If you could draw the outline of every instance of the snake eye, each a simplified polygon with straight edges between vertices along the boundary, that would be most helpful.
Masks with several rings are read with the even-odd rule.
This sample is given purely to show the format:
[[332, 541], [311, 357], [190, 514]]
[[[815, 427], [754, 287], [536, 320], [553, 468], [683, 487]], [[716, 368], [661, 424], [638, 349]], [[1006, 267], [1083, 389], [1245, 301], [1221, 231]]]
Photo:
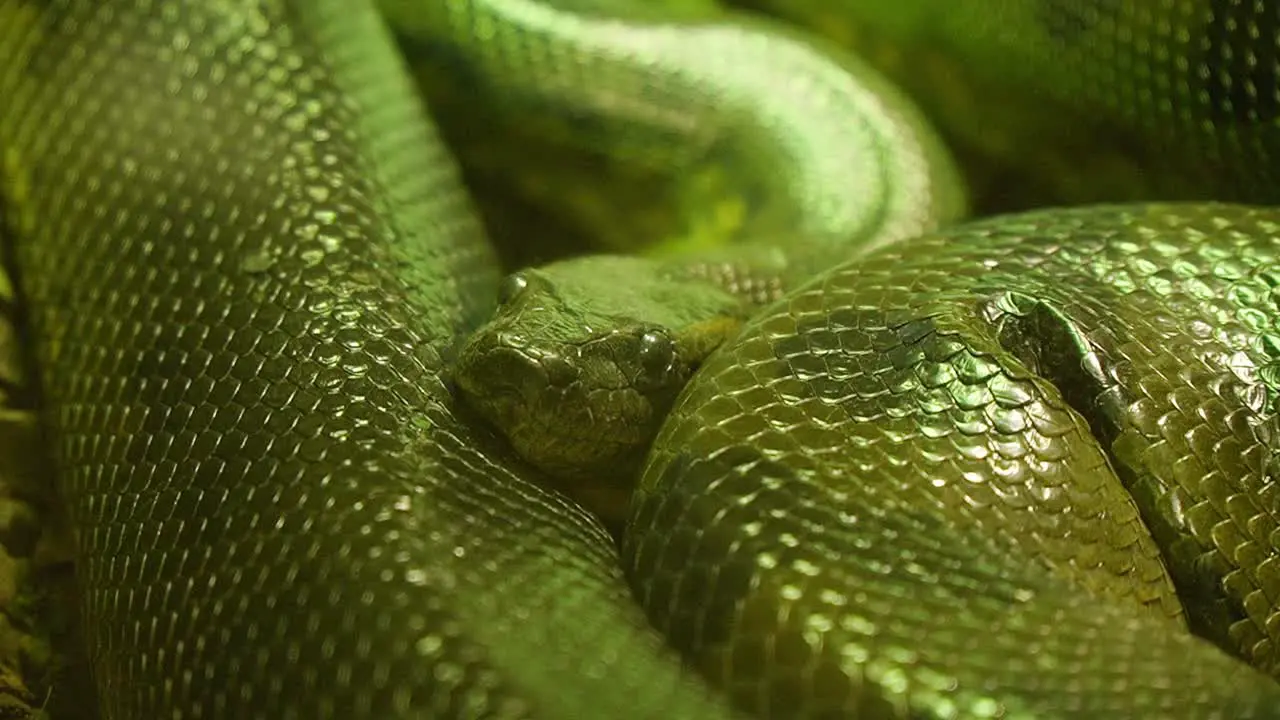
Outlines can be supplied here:
[[674, 343], [665, 333], [654, 331], [647, 331], [639, 337], [638, 357], [641, 364], [647, 372], [656, 374], [665, 371], [673, 365], [675, 353]]
[[528, 285], [528, 280], [524, 273], [518, 272], [507, 275], [502, 281], [498, 289], [498, 296], [497, 298], [499, 305], [506, 305], [512, 302]]

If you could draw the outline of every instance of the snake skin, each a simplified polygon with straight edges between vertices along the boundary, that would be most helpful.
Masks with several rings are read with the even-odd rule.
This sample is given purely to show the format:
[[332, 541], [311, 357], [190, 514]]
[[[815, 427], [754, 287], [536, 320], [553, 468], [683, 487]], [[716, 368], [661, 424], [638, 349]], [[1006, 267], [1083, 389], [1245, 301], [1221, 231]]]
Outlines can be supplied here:
[[[1165, 545], [1171, 573], [1188, 601], [1196, 628], [1273, 675], [1277, 669], [1278, 512], [1274, 479], [1276, 283], [1279, 212], [1238, 206], [1156, 206], [1060, 210], [999, 218], [920, 238], [821, 276], [765, 311], [707, 363], [677, 405], [654, 446], [623, 554], [654, 621], [742, 705], [774, 717], [793, 712], [809, 717], [987, 717], [998, 706], [1002, 717], [1275, 717], [1279, 687], [1138, 605], [1161, 597], [1163, 572], [1137, 511]], [[1128, 601], [1076, 590], [1089, 572], [1130, 584]]]
[[1272, 204], [1280, 202], [1276, 152], [1280, 142], [1280, 6], [1268, 0], [882, 0], [733, 0], [733, 4], [760, 10], [833, 37], [850, 46], [916, 97], [965, 165], [979, 207], [1024, 208], [1030, 203], [1166, 199], [1233, 200]]
[[[1230, 350], [1262, 369], [1272, 303], [1261, 268], [1274, 263], [1276, 219], [1266, 210], [1081, 211], [963, 229], [922, 240], [914, 260], [954, 292], [896, 275], [907, 256], [887, 255], [869, 269], [841, 268], [755, 323], [791, 325], [789, 339], [769, 334], [744, 336], [713, 363], [755, 358], [728, 375], [757, 373], [765, 384], [722, 395], [709, 383], [748, 380], [722, 376], [718, 364], [690, 391], [666, 433], [691, 444], [655, 454], [623, 561], [594, 519], [533, 482], [539, 479], [483, 430], [458, 421], [442, 377], [455, 337], [487, 312], [497, 270], [456, 172], [411, 89], [379, 13], [368, 3], [335, 0], [0, 0], [0, 177], [14, 268], [30, 308], [34, 362], [81, 551], [82, 604], [102, 710], [108, 718], [722, 717], [735, 713], [677, 660], [632, 601], [622, 568], [633, 577], [649, 616], [738, 704], [770, 717], [1280, 717], [1280, 686], [1180, 630], [1168, 615], [1166, 580], [1149, 574], [1153, 554], [1131, 510], [1107, 508], [1080, 528], [1132, 528], [1100, 537], [1098, 547], [1127, 549], [1044, 562], [1010, 536], [957, 524], [928, 501], [899, 513], [900, 494], [813, 482], [818, 471], [840, 475], [838, 462], [825, 472], [807, 464], [832, 453], [791, 453], [797, 465], [783, 464], [765, 439], [793, 440], [800, 406], [827, 413], [819, 443], [851, 431], [852, 398], [831, 397], [859, 355], [799, 354], [797, 348], [833, 335], [905, 327], [880, 339], [932, 350], [888, 355], [915, 373], [946, 383], [950, 372], [1000, 391], [997, 401], [1035, 390], [1056, 415], [1049, 428], [1085, 428], [1048, 385], [1014, 371], [1035, 364], [1041, 336], [1029, 333], [999, 362], [947, 362], [949, 344], [919, 321], [919, 303], [933, 304], [978, 351], [994, 349], [962, 301], [976, 283], [1012, 293], [998, 309], [1021, 338], [1019, 314], [1076, 339], [1065, 327], [1100, 308], [1088, 302], [1027, 305], [1041, 293], [1035, 277], [951, 276], [945, 261], [986, 270], [979, 253], [1034, 239], [1010, 264], [1052, 258], [1067, 230], [1096, 230], [1097, 264], [1065, 263], [1083, 273], [1106, 273], [1108, 258], [1140, 278], [1124, 296], [1207, 320], [1190, 326], [1185, 347]], [[1269, 380], [1208, 363], [1216, 387], [1264, 389], [1239, 411], [1186, 388], [1138, 383], [1150, 403], [1125, 414], [1126, 364], [1097, 424], [1114, 430], [1120, 478], [1157, 490], [1189, 479], [1192, 578], [1178, 562], [1168, 566], [1179, 587], [1200, 581], [1205, 557], [1227, 592], [1218, 613], [1189, 616], [1265, 668], [1274, 658], [1274, 507], [1269, 475], [1236, 476], [1240, 492], [1182, 462], [1172, 477], [1143, 476], [1148, 454], [1167, 452], [1229, 466], [1265, 455]], [[1206, 425], [1226, 426], [1239, 449], [1147, 442], [1161, 408], [1203, 401]], [[813, 314], [830, 298], [851, 296], [846, 281], [881, 268], [886, 281], [865, 291], [893, 296], [901, 315]], [[1090, 561], [1127, 557], [1131, 566], [1103, 568], [1135, 581], [1102, 600], [1072, 582], [1088, 583]], [[1129, 344], [1116, 326], [1094, 340], [1127, 360], [1159, 345]], [[758, 443], [724, 435], [735, 417], [766, 425]], [[1139, 241], [1171, 239], [1168, 269], [1133, 247]], [[1232, 242], [1255, 255], [1191, 258], [1192, 249]], [[1030, 479], [1055, 476], [1056, 457], [1027, 461]], [[831, 495], [870, 501], [842, 516]], [[1032, 487], [1051, 501], [1070, 496], [1051, 483]], [[923, 393], [924, 407], [946, 407], [941, 393]], [[945, 462], [933, 446], [920, 447], [928, 462]], [[934, 442], [948, 428], [918, 425]]]
[[[690, 196], [699, 180], [718, 173], [728, 179], [736, 213], [700, 197], [695, 220], [658, 243], [696, 248], [668, 258], [592, 258], [580, 258], [509, 278], [523, 288], [507, 294], [500, 314], [471, 334], [459, 352], [453, 375], [460, 397], [480, 417], [501, 427], [513, 450], [591, 511], [620, 525], [639, 464], [679, 390], [702, 359], [737, 322], [695, 323], [715, 307], [738, 306], [737, 297], [762, 305], [835, 259], [874, 250], [955, 220], [964, 212], [953, 162], [914, 106], [856, 59], [774, 30], [756, 20], [703, 8], [658, 13], [643, 4], [619, 5], [607, 14], [528, 0], [429, 3], [407, 0], [384, 4], [411, 52], [436, 58], [469, 81], [467, 101], [502, 117], [560, 117], [580, 146], [666, 169]], [[718, 214], [737, 218], [716, 233]], [[525, 47], [526, 54], [514, 57], [506, 48]]]
[[[953, 162], [919, 112], [890, 84], [855, 58], [750, 19], [709, 10], [694, 2], [686, 12], [656, 11], [643, 3], [575, 2], [546, 3], [539, 0], [444, 1], [382, 0], [382, 8], [412, 48], [468, 79], [468, 103], [482, 104], [489, 113], [535, 123], [560, 118], [559, 129], [577, 145], [621, 158], [633, 165], [655, 167], [673, 178], [681, 195], [697, 197], [682, 232], [696, 235], [700, 227], [728, 224], [720, 233], [741, 239], [804, 237], [797, 247], [876, 247], [909, 237], [961, 216], [966, 208]], [[730, 198], [732, 221], [715, 222], [708, 209], [720, 197]], [[721, 180], [718, 192], [698, 188], [698, 181], [713, 173]]]
[[[534, 717], [721, 717], [726, 715], [672, 660], [627, 595], [611, 540], [588, 516], [529, 482], [453, 419], [446, 407], [438, 347], [478, 309], [464, 302], [497, 279], [451, 163], [429, 129], [377, 15], [364, 3], [87, 2], [0, 3], [0, 140], [5, 152], [6, 204], [16, 212], [18, 280], [33, 309], [34, 349], [57, 442], [62, 487], [78, 532], [87, 634], [104, 716], [109, 718]], [[567, 677], [575, 678], [578, 695], [562, 691]]]

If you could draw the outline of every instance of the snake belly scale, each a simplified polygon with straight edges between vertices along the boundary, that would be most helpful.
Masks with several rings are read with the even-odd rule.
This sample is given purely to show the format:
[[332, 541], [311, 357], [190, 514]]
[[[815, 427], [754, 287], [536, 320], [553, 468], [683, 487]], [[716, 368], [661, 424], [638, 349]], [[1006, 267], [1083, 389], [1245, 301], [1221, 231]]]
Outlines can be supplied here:
[[[446, 374], [460, 337], [490, 313], [500, 272], [449, 153], [435, 133], [390, 34], [442, 33], [495, 77], [570, 46], [547, 28], [636, 33], [667, 21], [611, 2], [534, 3], [503, 0], [434, 3], [255, 0], [0, 0], [0, 193], [14, 273], [31, 318], [31, 360], [40, 382], [62, 492], [77, 532], [87, 642], [106, 718], [675, 717], [1275, 717], [1280, 710], [1276, 671], [1276, 494], [1271, 480], [1273, 284], [1280, 211], [1229, 205], [1158, 205], [1053, 211], [931, 231], [960, 212], [945, 159], [922, 163], [895, 123], [862, 144], [884, 175], [866, 210], [845, 217], [839, 194], [822, 195], [832, 213], [787, 215], [808, 196], [792, 197], [769, 215], [776, 233], [797, 222], [807, 242], [862, 240], [880, 251], [816, 277], [754, 317], [709, 359], [680, 398], [647, 460], [621, 554], [599, 520], [557, 493], [490, 428], [458, 419]], [[704, 32], [756, 42], [741, 61], [799, 58], [816, 74], [850, 67], [804, 47], [803, 36], [727, 15], [691, 21]], [[795, 180], [820, 154], [766, 154], [794, 146], [775, 125], [746, 123], [749, 143], [717, 142], [758, 181], [776, 166], [749, 167], [756, 150]], [[675, 78], [657, 102], [696, 101], [703, 74], [679, 75], [635, 54], [592, 49], [625, 88], [628, 62]], [[575, 86], [535, 86], [524, 111], [554, 98], [613, 107]], [[595, 141], [639, 140], [642, 155], [672, 136], [642, 132]], [[786, 187], [764, 183], [762, 196], [787, 198]]]

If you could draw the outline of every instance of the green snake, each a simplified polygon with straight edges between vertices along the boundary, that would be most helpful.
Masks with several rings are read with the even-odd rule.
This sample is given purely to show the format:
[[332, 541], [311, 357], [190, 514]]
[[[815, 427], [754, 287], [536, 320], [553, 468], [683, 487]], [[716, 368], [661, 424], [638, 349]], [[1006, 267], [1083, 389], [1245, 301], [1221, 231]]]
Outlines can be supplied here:
[[[1273, 481], [1280, 209], [1213, 203], [1088, 206], [951, 223], [963, 208], [948, 159], [903, 96], [855, 60], [799, 32], [699, 5], [633, 5], [615, 0], [388, 0], [380, 5], [336, 0], [0, 0], [0, 174], [8, 259], [24, 299], [60, 486], [77, 534], [86, 636], [103, 715], [110, 718], [1280, 717], [1280, 493]], [[683, 264], [561, 265], [509, 279], [501, 313], [572, 299], [565, 277], [591, 301], [656, 268], [653, 296], [621, 293], [631, 310], [674, 298], [660, 317], [622, 328], [608, 359], [679, 371], [627, 421], [645, 426], [574, 473], [584, 449], [520, 440], [503, 411], [474, 411], [490, 370], [458, 342], [491, 315], [502, 275], [459, 174], [413, 84], [392, 33], [467, 80], [473, 102], [503, 113], [549, 116], [574, 139], [695, 181], [703, 163], [728, 169], [726, 195], [749, 197], [731, 248], [686, 246]], [[1048, 71], [1064, 92], [1169, 138], [1235, 183], [1204, 183], [1205, 199], [1273, 201], [1274, 98], [1275, 22], [1262, 3], [1163, 0], [1164, 17], [1139, 3], [1069, 0], [933, 3], [906, 0], [870, 9], [944, 37], [1023, 84]], [[623, 482], [640, 473], [620, 550], [599, 519], [549, 485]]]

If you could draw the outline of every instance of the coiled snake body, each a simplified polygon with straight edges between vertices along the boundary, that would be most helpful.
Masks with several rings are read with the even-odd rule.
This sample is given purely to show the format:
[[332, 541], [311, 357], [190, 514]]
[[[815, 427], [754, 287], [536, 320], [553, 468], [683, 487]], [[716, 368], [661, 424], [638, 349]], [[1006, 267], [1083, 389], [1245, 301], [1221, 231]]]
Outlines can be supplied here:
[[[949, 162], [905, 102], [873, 75], [766, 25], [713, 14], [677, 20], [609, 2], [455, 1], [433, 3], [8, 0], [0, 3], [0, 141], [5, 218], [65, 496], [79, 542], [83, 609], [99, 698], [107, 717], [822, 717], [1270, 717], [1280, 715], [1280, 539], [1274, 457], [1279, 210], [1224, 204], [1103, 206], [993, 218], [933, 231], [960, 213]], [[510, 95], [509, 109], [568, 108], [585, 140], [652, 158], [688, 146], [735, 169], [767, 207], [738, 230], [781, 234], [850, 258], [752, 316], [700, 365], [648, 453], [620, 553], [595, 518], [544, 485], [537, 461], [517, 460], [487, 424], [460, 420], [447, 374], [458, 338], [488, 314], [499, 274], [455, 167], [420, 106], [385, 22], [454, 54], [475, 70], [477, 99]], [[1079, 29], [1149, 27], [1135, 2], [999, 2], [1010, 23], [1029, 22], [1033, 5]], [[833, 261], [767, 243], [750, 246], [802, 275]], [[1276, 147], [1266, 133], [1221, 132], [1241, 149]], [[750, 99], [784, 77], [795, 83], [783, 105]], [[1267, 178], [1269, 156], [1259, 150], [1236, 177]], [[612, 112], [637, 129], [620, 137], [592, 120]], [[720, 262], [732, 290], [757, 287]], [[1240, 52], [1275, 48], [1244, 32]], [[717, 52], [702, 57], [682, 43], [692, 36]], [[1198, 104], [1177, 115], [1198, 133]]]

